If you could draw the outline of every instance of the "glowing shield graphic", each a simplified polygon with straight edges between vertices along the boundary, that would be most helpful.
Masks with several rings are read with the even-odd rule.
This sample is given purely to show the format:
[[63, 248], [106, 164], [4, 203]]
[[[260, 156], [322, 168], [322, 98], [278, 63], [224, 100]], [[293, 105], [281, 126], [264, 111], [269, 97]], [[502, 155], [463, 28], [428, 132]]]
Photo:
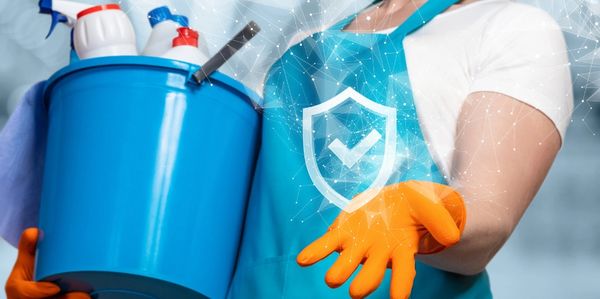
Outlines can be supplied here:
[[[347, 89], [330, 99], [317, 105], [303, 109], [303, 143], [305, 164], [312, 182], [322, 195], [332, 203], [347, 212], [351, 212], [361, 207], [377, 195], [385, 185], [393, 172], [396, 153], [397, 125], [396, 116], [397, 112], [395, 108], [382, 105], [367, 98], [352, 88]], [[348, 142], [354, 140], [354, 145], [348, 147]], [[316, 149], [318, 144], [320, 148]]]

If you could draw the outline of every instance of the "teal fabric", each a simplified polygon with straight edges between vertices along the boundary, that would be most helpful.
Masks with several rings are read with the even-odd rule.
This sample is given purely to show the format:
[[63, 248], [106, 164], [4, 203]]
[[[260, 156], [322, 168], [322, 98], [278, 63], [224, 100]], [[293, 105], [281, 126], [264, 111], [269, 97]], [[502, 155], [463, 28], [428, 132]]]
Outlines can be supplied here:
[[[314, 34], [290, 49], [273, 65], [267, 77], [264, 91], [265, 103], [262, 144], [246, 218], [245, 229], [235, 274], [230, 287], [229, 298], [348, 298], [349, 282], [337, 289], [330, 289], [324, 282], [325, 273], [335, 260], [336, 253], [314, 266], [303, 269], [296, 264], [295, 257], [304, 247], [323, 234], [341, 210], [327, 201], [311, 179], [304, 156], [306, 144], [303, 140], [303, 109], [324, 103], [350, 87], [371, 101], [396, 109], [396, 142], [394, 152], [393, 172], [386, 183], [390, 184], [413, 179], [445, 183], [445, 179], [432, 159], [420, 129], [410, 87], [402, 41], [405, 36], [418, 29], [457, 1], [453, 0], [430, 0], [394, 32], [388, 35], [350, 33], [341, 30], [356, 16], [351, 16], [326, 31]], [[387, 119], [349, 100], [325, 114], [313, 116], [312, 132], [318, 170], [328, 184], [341, 194], [349, 197], [367, 189], [382, 165], [385, 148]], [[417, 272], [411, 298], [492, 298], [487, 273], [467, 277], [438, 270], [417, 262]], [[336, 138], [344, 142], [352, 149], [373, 129], [384, 133], [364, 159], [350, 167], [343, 165], [327, 146]], [[389, 298], [390, 270], [378, 290], [368, 298]]]

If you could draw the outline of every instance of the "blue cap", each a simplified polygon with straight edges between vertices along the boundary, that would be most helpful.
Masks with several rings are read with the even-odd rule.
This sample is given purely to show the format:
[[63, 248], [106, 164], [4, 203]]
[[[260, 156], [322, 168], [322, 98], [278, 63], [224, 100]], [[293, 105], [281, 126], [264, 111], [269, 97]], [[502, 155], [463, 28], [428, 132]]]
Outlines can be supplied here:
[[151, 27], [153, 27], [157, 24], [165, 20], [170, 19], [171, 19], [172, 15], [168, 7], [166, 6], [162, 6], [154, 9], [149, 12], [148, 13], [148, 17]]
[[189, 21], [187, 17], [182, 15], [172, 15], [170, 19], [174, 22], [175, 22], [179, 24], [183, 27], [189, 27]]

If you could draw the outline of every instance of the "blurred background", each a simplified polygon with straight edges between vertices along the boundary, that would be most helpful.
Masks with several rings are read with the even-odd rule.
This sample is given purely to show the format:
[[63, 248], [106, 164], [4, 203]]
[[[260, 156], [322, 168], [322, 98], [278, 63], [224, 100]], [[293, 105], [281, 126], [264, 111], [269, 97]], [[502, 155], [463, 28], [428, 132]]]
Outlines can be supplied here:
[[[554, 16], [563, 29], [569, 45], [575, 95], [575, 111], [564, 145], [547, 179], [516, 231], [488, 268], [492, 281], [492, 287], [496, 298], [568, 298], [591, 299], [600, 298], [600, 186], [597, 182], [600, 175], [600, 92], [600, 0], [522, 0], [527, 3], [544, 9]], [[294, 37], [365, 6], [371, 1], [341, 1], [325, 0], [218, 0], [156, 1], [118, 1], [134, 21], [140, 42], [149, 35], [149, 27], [145, 22], [145, 12], [159, 5], [166, 4], [191, 17], [191, 24], [205, 33], [202, 42], [206, 51], [213, 53], [249, 19], [257, 20], [264, 30], [263, 35], [245, 50], [244, 60], [233, 60], [227, 67], [226, 72], [244, 81], [249, 86], [259, 90], [262, 77], [278, 48], [287, 46]], [[0, 124], [1, 128], [17, 105], [24, 92], [34, 83], [46, 78], [68, 62], [69, 31], [60, 25], [51, 39], [44, 39], [48, 29], [49, 17], [37, 15], [37, 0], [12, 1], [0, 0]], [[16, 255], [16, 250], [0, 238], [0, 284], [3, 286]], [[5, 294], [1, 291], [0, 299], [5, 299]], [[92, 1], [98, 3], [115, 1]]]

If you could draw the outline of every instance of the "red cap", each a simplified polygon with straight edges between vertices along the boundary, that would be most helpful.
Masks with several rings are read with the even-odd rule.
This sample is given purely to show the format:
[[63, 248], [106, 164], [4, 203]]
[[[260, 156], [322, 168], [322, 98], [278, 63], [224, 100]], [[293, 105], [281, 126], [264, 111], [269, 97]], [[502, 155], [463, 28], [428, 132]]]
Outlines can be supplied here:
[[181, 27], [177, 29], [177, 31], [179, 35], [175, 38], [173, 39], [172, 44], [173, 47], [186, 45], [191, 46], [198, 47], [198, 39], [199, 35], [198, 32], [188, 27]]
[[99, 5], [91, 7], [81, 11], [77, 14], [77, 19], [81, 18], [86, 15], [104, 10], [106, 10], [115, 9], [120, 10], [120, 6], [117, 4], [108, 4], [104, 5]]

